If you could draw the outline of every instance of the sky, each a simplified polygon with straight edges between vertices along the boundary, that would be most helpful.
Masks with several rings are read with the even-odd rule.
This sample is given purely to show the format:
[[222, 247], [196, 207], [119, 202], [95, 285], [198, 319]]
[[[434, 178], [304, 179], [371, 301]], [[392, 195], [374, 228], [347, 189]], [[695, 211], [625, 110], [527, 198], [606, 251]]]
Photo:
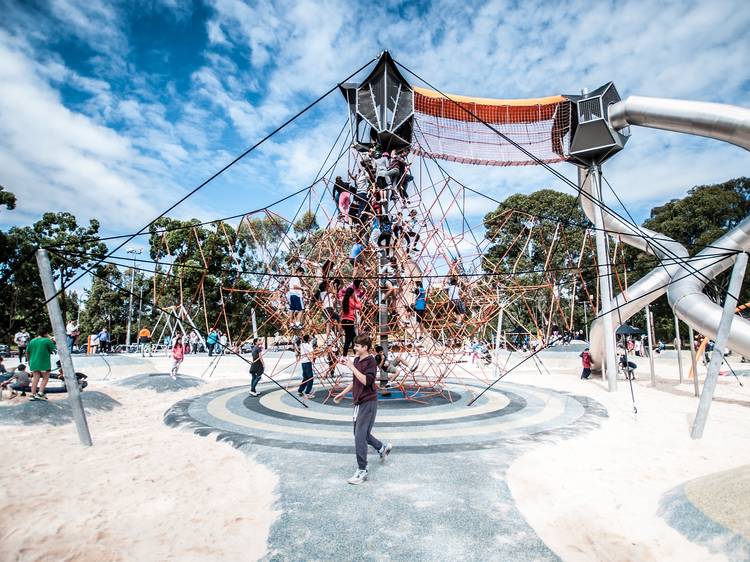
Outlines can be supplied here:
[[[251, 2], [232, 0], [0, 0], [0, 184], [18, 196], [16, 211], [0, 211], [0, 228], [33, 223], [46, 211], [71, 211], [82, 221], [97, 218], [105, 235], [135, 232], [291, 116], [386, 49], [400, 62], [444, 91], [479, 97], [516, 98], [578, 93], [613, 80], [622, 96], [639, 95], [709, 101], [750, 107], [750, 3], [745, 1], [607, 2], [470, 1], [348, 2], [344, 0]], [[208, 220], [261, 208], [311, 183], [347, 117], [344, 99], [336, 92], [168, 214], [174, 217]], [[684, 195], [690, 187], [749, 174], [750, 156], [741, 149], [710, 140], [641, 128], [633, 130], [627, 148], [605, 165], [605, 175], [635, 220], [642, 221], [653, 206]], [[500, 200], [514, 193], [553, 188], [572, 193], [561, 181], [539, 167], [493, 168], [448, 163], [449, 172], [464, 183]], [[470, 222], [477, 223], [494, 206], [477, 196], [469, 196], [464, 209]], [[292, 199], [275, 209], [282, 214], [292, 214], [299, 200]], [[555, 167], [573, 180], [576, 168], [567, 163]], [[619, 209], [610, 193], [608, 203]]]

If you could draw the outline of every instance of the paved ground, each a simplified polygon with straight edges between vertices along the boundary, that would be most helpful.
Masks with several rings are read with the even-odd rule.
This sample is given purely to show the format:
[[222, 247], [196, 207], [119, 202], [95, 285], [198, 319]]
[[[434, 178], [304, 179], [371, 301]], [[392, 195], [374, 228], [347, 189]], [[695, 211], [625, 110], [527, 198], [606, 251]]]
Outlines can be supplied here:
[[724, 554], [730, 560], [739, 562], [750, 560], [750, 466], [744, 466], [692, 480], [672, 490], [663, 497], [660, 508], [660, 515], [666, 519], [669, 524], [693, 542], [704, 545], [712, 551]]
[[516, 384], [501, 384], [470, 408], [465, 405], [471, 396], [464, 387], [453, 388], [454, 404], [436, 400], [426, 404], [383, 402], [374, 433], [395, 443], [394, 453], [385, 466], [375, 457], [370, 459], [371, 480], [362, 486], [350, 486], [345, 481], [356, 470], [349, 408], [309, 401], [307, 410], [283, 393], [266, 385], [263, 400], [248, 398], [246, 386], [225, 389], [177, 403], [164, 415], [168, 425], [187, 425], [202, 435], [217, 435], [281, 474], [279, 489], [281, 515], [271, 529], [269, 560], [557, 560], [557, 556], [547, 548], [521, 516], [505, 482], [505, 474], [512, 460], [540, 442], [565, 438], [596, 428], [607, 414], [603, 406], [588, 398]]

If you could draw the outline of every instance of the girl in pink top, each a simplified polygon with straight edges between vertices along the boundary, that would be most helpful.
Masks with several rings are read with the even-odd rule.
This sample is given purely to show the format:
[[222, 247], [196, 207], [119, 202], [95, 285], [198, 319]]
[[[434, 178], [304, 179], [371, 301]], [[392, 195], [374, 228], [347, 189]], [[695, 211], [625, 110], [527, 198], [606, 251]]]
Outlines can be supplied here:
[[173, 359], [171, 372], [170, 373], [171, 378], [175, 380], [178, 373], [179, 368], [184, 358], [185, 351], [184, 347], [182, 343], [182, 338], [180, 337], [176, 339], [176, 340], [172, 349], [172, 359]]

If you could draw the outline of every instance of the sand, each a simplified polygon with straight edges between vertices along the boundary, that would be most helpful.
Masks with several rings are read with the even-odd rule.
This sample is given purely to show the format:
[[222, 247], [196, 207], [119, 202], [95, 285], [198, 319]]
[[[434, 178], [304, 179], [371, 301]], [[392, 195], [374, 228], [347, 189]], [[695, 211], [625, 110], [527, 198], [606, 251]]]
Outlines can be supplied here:
[[[27, 561], [210, 560], [254, 560], [264, 555], [270, 527], [277, 515], [273, 510], [276, 475], [230, 445], [165, 426], [162, 422], [163, 411], [180, 399], [197, 394], [196, 390], [162, 394], [111, 387], [98, 387], [123, 404], [115, 410], [88, 416], [95, 447], [87, 448], [79, 445], [73, 424], [61, 426], [4, 427], [0, 487], [0, 561]], [[201, 393], [226, 385], [224, 381], [201, 387]]]
[[749, 407], [718, 403], [713, 403], [703, 440], [691, 440], [689, 430], [698, 399], [653, 390], [640, 383], [635, 388], [638, 415], [633, 415], [630, 395], [622, 381], [616, 394], [607, 393], [600, 381], [582, 381], [570, 376], [554, 375], [550, 377], [525, 377], [526, 382], [589, 395], [606, 405], [610, 416], [600, 429], [573, 439], [539, 447], [520, 458], [509, 470], [508, 483], [523, 515], [547, 545], [565, 560], [617, 561], [726, 560], [723, 555], [713, 554], [706, 548], [691, 542], [668, 525], [657, 513], [662, 494], [689, 480], [750, 463], [750, 434], [747, 430]]

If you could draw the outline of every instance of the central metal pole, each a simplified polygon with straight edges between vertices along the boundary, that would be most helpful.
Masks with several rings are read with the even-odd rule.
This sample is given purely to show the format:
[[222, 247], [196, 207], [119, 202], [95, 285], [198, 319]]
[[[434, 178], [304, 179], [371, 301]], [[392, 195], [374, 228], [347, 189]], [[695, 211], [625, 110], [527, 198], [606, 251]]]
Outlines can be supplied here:
[[607, 248], [607, 234], [604, 230], [604, 223], [602, 205], [602, 197], [599, 165], [591, 165], [589, 170], [592, 180], [592, 190], [594, 198], [600, 203], [594, 209], [595, 235], [597, 259], [597, 270], [599, 278], [601, 300], [600, 305], [600, 314], [603, 323], [605, 344], [605, 355], [602, 368], [603, 375], [606, 371], [606, 377], [608, 385], [608, 391], [613, 392], [617, 390], [617, 367], [615, 333], [612, 312], [612, 289], [610, 281], [611, 273], [609, 254]]
[[[383, 349], [383, 358], [388, 357], [389, 347], [389, 339], [388, 304], [384, 299], [384, 295], [386, 290], [386, 276], [384, 275], [389, 261], [387, 255], [388, 249], [387, 247], [380, 250], [378, 273], [378, 295], [379, 311], [378, 315], [379, 337], [380, 344]], [[386, 198], [385, 202], [381, 203], [381, 221], [383, 216], [389, 216], [389, 201], [391, 194], [386, 185]]]
[[86, 446], [91, 446], [92, 442], [81, 398], [71, 354], [66, 342], [66, 331], [57, 296], [48, 253], [45, 249], [41, 249], [36, 251], [36, 257], [53, 332], [57, 343], [57, 352], [59, 356], [72, 414], [79, 438], [82, 444]]
[[715, 343], [700, 399], [698, 408], [691, 433], [692, 439], [698, 439], [702, 437], [716, 385], [720, 368], [724, 358], [724, 354], [737, 302], [748, 260], [748, 255], [743, 252], [737, 255], [730, 281], [716, 337]]

